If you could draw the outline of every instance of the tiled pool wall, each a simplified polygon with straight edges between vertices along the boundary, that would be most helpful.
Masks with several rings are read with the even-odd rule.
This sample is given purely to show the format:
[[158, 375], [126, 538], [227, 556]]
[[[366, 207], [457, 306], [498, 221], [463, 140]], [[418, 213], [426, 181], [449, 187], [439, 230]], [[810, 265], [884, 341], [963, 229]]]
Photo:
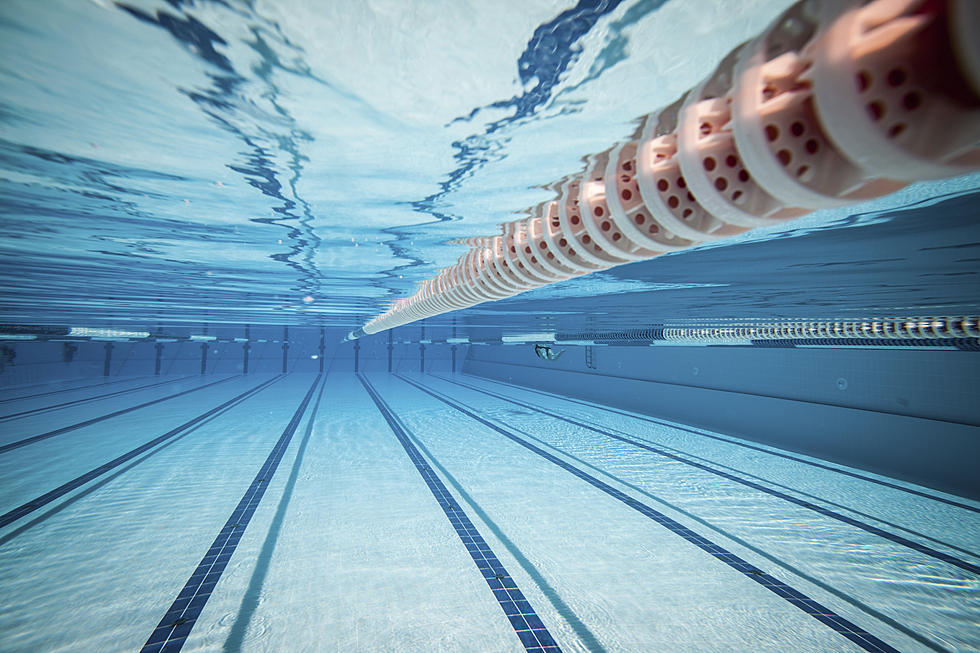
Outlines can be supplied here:
[[980, 497], [980, 484], [973, 461], [980, 459], [980, 409], [973, 393], [980, 380], [979, 352], [933, 349], [717, 346], [569, 346], [557, 361], [545, 361], [535, 356], [532, 345], [470, 345], [444, 342], [454, 334], [450, 327], [407, 327], [345, 343], [346, 329], [251, 326], [246, 333], [242, 326], [171, 330], [216, 340], [163, 339], [134, 342], [30, 341], [7, 343], [8, 353], [0, 379], [0, 387], [23, 386], [53, 381], [136, 377], [331, 372], [462, 372], [633, 411], [671, 422], [709, 429], [972, 498]]
[[607, 346], [603, 347], [571, 347], [555, 362], [540, 360], [529, 347], [473, 347], [462, 369], [467, 373], [587, 400], [693, 426], [702, 427], [974, 498], [980, 496], [980, 483], [974, 462], [980, 458], [980, 410], [974, 393], [980, 379], [980, 353], [929, 349], [906, 350], [879, 348], [767, 348], [747, 346], [694, 347], [672, 346], [642, 347]]
[[343, 342], [350, 329], [267, 326], [226, 327], [177, 327], [162, 330], [179, 338], [152, 338], [136, 341], [65, 341], [57, 340], [11, 341], [3, 343], [6, 354], [0, 361], [0, 388], [26, 385], [64, 379], [158, 375], [224, 374], [297, 372], [312, 373], [332, 370], [353, 372], [356, 358], [359, 371], [388, 371], [389, 351], [392, 371], [449, 371], [461, 368], [468, 347], [464, 344], [419, 344], [420, 339], [444, 340], [452, 335], [452, 327], [429, 327], [425, 333], [417, 326], [398, 329], [390, 344], [386, 333], [351, 342]]

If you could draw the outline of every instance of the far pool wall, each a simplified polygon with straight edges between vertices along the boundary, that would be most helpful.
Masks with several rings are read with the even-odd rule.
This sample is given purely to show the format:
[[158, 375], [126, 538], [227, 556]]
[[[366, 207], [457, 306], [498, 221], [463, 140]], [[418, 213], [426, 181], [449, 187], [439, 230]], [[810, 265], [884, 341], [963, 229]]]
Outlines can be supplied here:
[[[388, 332], [366, 337], [354, 342], [343, 341], [350, 328], [324, 328], [321, 350], [321, 329], [313, 328], [252, 325], [246, 333], [245, 326], [212, 326], [195, 331], [219, 339], [215, 341], [157, 341], [153, 339], [128, 342], [76, 341], [7, 341], [0, 353], [0, 389], [62, 380], [110, 377], [139, 377], [156, 375], [159, 360], [159, 375], [234, 374], [263, 374], [285, 372], [313, 373], [322, 371], [350, 373], [355, 369], [355, 354], [359, 371], [388, 371]], [[466, 345], [454, 345], [444, 342], [453, 335], [450, 327], [430, 327], [423, 335], [419, 326], [407, 326], [394, 330], [391, 349], [391, 367], [393, 372], [420, 372], [448, 372], [459, 371], [467, 351]], [[244, 339], [247, 332], [249, 343], [230, 341], [235, 338]], [[431, 339], [437, 342], [419, 343], [419, 339]]]
[[535, 356], [532, 346], [489, 346], [471, 346], [463, 372], [583, 399], [699, 427], [814, 456], [973, 498], [980, 498], [980, 401], [976, 392], [980, 379], [980, 353], [936, 350], [854, 349], [666, 346], [646, 347], [593, 346], [591, 368], [587, 367], [585, 346], [568, 347], [558, 362], [545, 362]]
[[[389, 352], [388, 348], [391, 344], [391, 371], [398, 373], [418, 373], [424, 368], [424, 372], [452, 373], [455, 359], [455, 371], [460, 371], [467, 354], [468, 346], [461, 344], [449, 344], [444, 341], [454, 335], [450, 326], [427, 326], [424, 331], [418, 323], [367, 336], [356, 341], [345, 343], [338, 349], [334, 364], [345, 371], [353, 370], [354, 347], [358, 346], [358, 370], [365, 372], [388, 372]], [[434, 342], [422, 343], [418, 340], [429, 340]]]

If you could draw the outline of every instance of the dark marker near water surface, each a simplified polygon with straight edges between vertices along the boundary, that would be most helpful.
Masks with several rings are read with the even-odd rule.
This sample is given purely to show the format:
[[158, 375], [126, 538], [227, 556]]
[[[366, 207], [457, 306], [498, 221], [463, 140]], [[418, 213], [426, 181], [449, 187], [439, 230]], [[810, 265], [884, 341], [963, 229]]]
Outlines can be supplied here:
[[547, 361], [555, 361], [563, 354], [565, 350], [561, 350], [556, 353], [550, 346], [537, 344], [534, 347], [535, 354], [540, 358]]

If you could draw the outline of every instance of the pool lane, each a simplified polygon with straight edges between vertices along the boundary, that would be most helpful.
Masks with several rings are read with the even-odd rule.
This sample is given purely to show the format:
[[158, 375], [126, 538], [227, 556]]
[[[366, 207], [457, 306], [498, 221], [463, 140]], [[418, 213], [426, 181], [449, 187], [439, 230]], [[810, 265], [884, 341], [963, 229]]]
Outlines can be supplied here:
[[[518, 651], [524, 648], [440, 505], [365, 390], [348, 374], [325, 379], [323, 401], [316, 418], [303, 417], [285, 446], [276, 450], [314, 376], [290, 375], [199, 425], [132, 458], [50, 505], [51, 515], [0, 550], [0, 650], [138, 650], [243, 498], [273, 450], [281, 462], [233, 555], [199, 614], [186, 648], [245, 652], [279, 650]], [[470, 518], [565, 650], [764, 651], [862, 650], [727, 565], [719, 565], [676, 534], [492, 428], [385, 374], [369, 378], [432, 473]], [[641, 504], [647, 496], [605, 476], [598, 467], [650, 489], [698, 489], [701, 495], [677, 495], [698, 510], [715, 502], [718, 477], [692, 483], [689, 468], [671, 460], [651, 465], [651, 453], [612, 439], [597, 447], [598, 435], [553, 418], [520, 414], [513, 405], [444, 383], [437, 386], [485, 419], [532, 432], [551, 443], [534, 444], [565, 463], [585, 470]], [[59, 437], [11, 452], [9, 460], [46, 448], [49, 464], [34, 458], [27, 475], [50, 490], [49, 475], [70, 481], [94, 466], [74, 463], [100, 444], [102, 462], [150, 439], [147, 424], [160, 434], [235, 398], [262, 379], [250, 376], [189, 395], [172, 406], [165, 402], [84, 428], [70, 450]], [[765, 566], [766, 560], [719, 539], [699, 523], [664, 507], [662, 511], [706, 541], [718, 542], [761, 571], [795, 586], [795, 580]], [[564, 604], [596, 639], [589, 644], [554, 606]], [[855, 611], [829, 603], [802, 582], [799, 588], [853, 622]], [[740, 485], [732, 499], [745, 511], [758, 505]], [[885, 637], [904, 651], [929, 650], [913, 640]], [[653, 488], [651, 476], [663, 474], [663, 488]], [[856, 620], [882, 638], [887, 634]]]
[[411, 440], [411, 436], [363, 374], [357, 376], [372, 398], [407, 454], [451, 523], [513, 628], [528, 653], [560, 653], [560, 649], [552, 636], [504, 566], [467, 515]]
[[748, 488], [759, 491], [869, 533], [951, 565], [974, 575], [980, 575], [980, 565], [893, 532], [844, 514], [826, 506], [815, 504], [787, 493], [769, 484], [761, 483], [740, 475], [733, 474], [723, 469], [639, 440], [626, 433], [610, 427], [600, 427], [589, 421], [562, 415], [552, 410], [543, 409], [531, 403], [515, 399], [453, 380], [443, 379], [454, 385], [476, 391], [488, 397], [496, 398], [611, 439], [622, 442], [730, 481]]
[[[835, 474], [896, 491], [894, 495], [888, 495], [890, 500], [907, 495], [926, 499], [928, 503], [938, 502], [960, 509], [980, 514], [980, 503], [942, 492], [855, 469], [789, 451], [766, 446], [732, 436], [640, 414], [499, 380], [469, 375], [461, 375], [469, 381], [496, 390], [507, 389], [557, 401], [572, 409], [568, 414], [573, 414], [575, 408], [586, 407], [591, 415], [615, 421], [614, 416], [622, 418], [635, 426], [640, 423], [694, 435], [701, 439], [710, 439], [749, 451], [760, 452], [769, 457], [775, 456], [797, 463], [801, 466], [829, 471]], [[838, 483], [846, 479], [837, 479]]]
[[[279, 380], [283, 377], [278, 376], [261, 383], [202, 413], [163, 434], [152, 439], [94, 468], [27, 502], [0, 515], [0, 529], [5, 527], [25, 517], [78, 488], [92, 481], [158, 445], [187, 432], [231, 407], [246, 400], [253, 395]], [[8, 537], [1, 536], [0, 544]]]
[[[859, 623], [867, 623], [868, 618], [881, 620], [932, 650], [945, 650], [950, 641], [969, 648], [980, 643], [971, 624], [980, 612], [977, 577], [971, 572], [949, 567], [944, 561], [924, 559], [918, 551], [898, 548], [890, 538], [879, 539], [872, 533], [855, 532], [851, 525], [822, 519], [826, 514], [801, 514], [798, 505], [785, 503], [725, 478], [684, 462], [650, 453], [562, 421], [526, 410], [514, 410], [515, 405], [426, 376], [425, 382], [448, 392], [482, 416], [543, 439], [561, 455], [573, 456], [594, 465], [615, 478], [687, 509], [720, 532], [754, 546], [773, 558], [769, 561], [832, 592], [865, 612]], [[766, 470], [766, 461], [756, 459], [754, 468]], [[557, 410], [553, 401], [548, 410]]]
[[[615, 497], [600, 490], [511, 439], [403, 381], [370, 375], [383, 397], [418, 437], [418, 446], [440, 468], [462, 485], [468, 504], [483, 523], [494, 524], [598, 640], [603, 650], [776, 650], [790, 641], [797, 651], [863, 650], [737, 571], [702, 554], [688, 542]], [[534, 589], [533, 579], [522, 570], [508, 550], [497, 552], [521, 586]], [[563, 647], [577, 638], [569, 627], [554, 634]], [[495, 535], [489, 541], [497, 551], [500, 538]]]
[[310, 439], [296, 443], [300, 458], [288, 455], [281, 470], [285, 492], [275, 506], [273, 488], [238, 548], [245, 561], [250, 554], [259, 562], [228, 568], [199, 621], [208, 628], [193, 632], [187, 646], [210, 650], [239, 651], [388, 651], [428, 653], [515, 653], [525, 650], [453, 527], [364, 388], [350, 374], [329, 377], [320, 413]]
[[880, 519], [883, 527], [897, 526], [912, 534], [921, 531], [924, 523], [932, 534], [942, 534], [936, 541], [964, 553], [975, 554], [979, 545], [975, 534], [980, 528], [980, 503], [876, 475], [729, 436], [680, 424], [675, 424], [597, 404], [480, 377], [463, 375], [463, 381], [476, 387], [544, 406], [554, 407], [564, 415], [593, 422], [597, 425], [615, 428], [664, 446], [670, 446], [714, 464], [764, 475], [766, 482], [795, 490], [803, 497], [817, 498], [857, 516]]
[[[90, 396], [71, 399], [57, 403], [43, 402], [26, 402], [22, 405], [18, 403], [15, 411], [8, 412], [0, 416], [0, 422], [24, 417], [29, 415], [61, 409], [79, 404], [117, 396], [155, 387], [174, 383], [192, 378], [188, 375], [161, 380], [157, 379], [153, 382], [133, 387], [114, 390], [110, 392], [90, 393]], [[38, 403], [38, 406], [27, 406], [28, 403]]]
[[[0, 404], [16, 401], [56, 395], [73, 391], [94, 388], [102, 388], [123, 383], [127, 383], [159, 377], [149, 376], [131, 376], [109, 381], [102, 377], [95, 381], [91, 378], [82, 378], [65, 381], [55, 381], [36, 384], [28, 386], [17, 386], [0, 388]], [[37, 390], [42, 388], [53, 388], [38, 392], [23, 392], [27, 390]], [[6, 396], [9, 392], [13, 396]]]
[[[309, 386], [313, 375], [291, 375], [187, 434], [162, 444], [70, 495], [44, 523], [24, 532], [10, 545], [0, 547], [0, 639], [3, 650], [28, 651], [55, 650], [138, 650], [197, 564], [269, 455], [295, 411], [296, 401], [283, 401], [284, 396], [301, 398]], [[192, 396], [188, 401], [192, 415], [215, 406], [213, 393], [209, 396]], [[248, 385], [254, 385], [261, 378], [248, 378]]]
[[[253, 377], [237, 377], [169, 401], [164, 401], [102, 421], [93, 423], [57, 437], [52, 437], [0, 454], [0, 498], [0, 513], [5, 513], [42, 495], [131, 450], [138, 445], [164, 434], [211, 408], [243, 392], [274, 375], [257, 375]], [[102, 411], [124, 409], [145, 396], [140, 397], [116, 397]]]
[[[261, 502], [302, 419], [318, 387], [322, 388], [323, 374], [315, 378], [280, 437], [266, 458], [262, 466], [201, 560], [141, 649], [141, 653], [176, 653], [180, 651], [232, 557], [256, 510]], [[319, 398], [309, 419], [314, 419], [319, 403]]]
[[708, 539], [660, 511], [539, 447], [513, 431], [481, 416], [468, 407], [442, 393], [430, 389], [397, 374], [403, 380], [464, 414], [592, 486], [667, 529], [764, 588], [835, 632], [856, 644], [862, 649], [871, 653], [897, 652], [897, 649], [836, 612], [715, 542]]
[[[0, 446], [0, 455], [54, 437], [135, 411], [221, 384], [239, 377], [235, 375], [216, 380], [192, 381], [191, 387], [171, 393], [172, 388], [154, 388], [144, 391], [142, 397], [128, 397], [124, 408], [108, 408], [117, 406], [121, 403], [111, 398], [112, 404], [103, 405], [101, 401], [74, 407], [75, 410], [60, 412], [50, 415], [35, 415], [5, 426], [3, 442]], [[148, 394], [151, 398], [136, 404], [140, 399], [146, 399]], [[81, 416], [87, 418], [78, 421]]]

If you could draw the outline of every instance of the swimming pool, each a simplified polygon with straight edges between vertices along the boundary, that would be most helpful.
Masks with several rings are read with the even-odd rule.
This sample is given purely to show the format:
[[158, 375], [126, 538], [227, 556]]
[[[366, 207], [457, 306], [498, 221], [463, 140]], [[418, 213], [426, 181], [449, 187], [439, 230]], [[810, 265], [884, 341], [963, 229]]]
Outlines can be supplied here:
[[498, 231], [556, 197], [556, 181], [582, 174], [584, 156], [636, 137], [644, 116], [677, 100], [793, 3], [786, 1], [659, 0], [503, 3], [89, 1], [4, 3], [0, 10], [0, 645], [2, 651], [980, 651], [979, 412], [978, 173], [943, 175], [855, 205], [829, 208], [673, 253], [607, 269], [348, 341], [344, 338]]

